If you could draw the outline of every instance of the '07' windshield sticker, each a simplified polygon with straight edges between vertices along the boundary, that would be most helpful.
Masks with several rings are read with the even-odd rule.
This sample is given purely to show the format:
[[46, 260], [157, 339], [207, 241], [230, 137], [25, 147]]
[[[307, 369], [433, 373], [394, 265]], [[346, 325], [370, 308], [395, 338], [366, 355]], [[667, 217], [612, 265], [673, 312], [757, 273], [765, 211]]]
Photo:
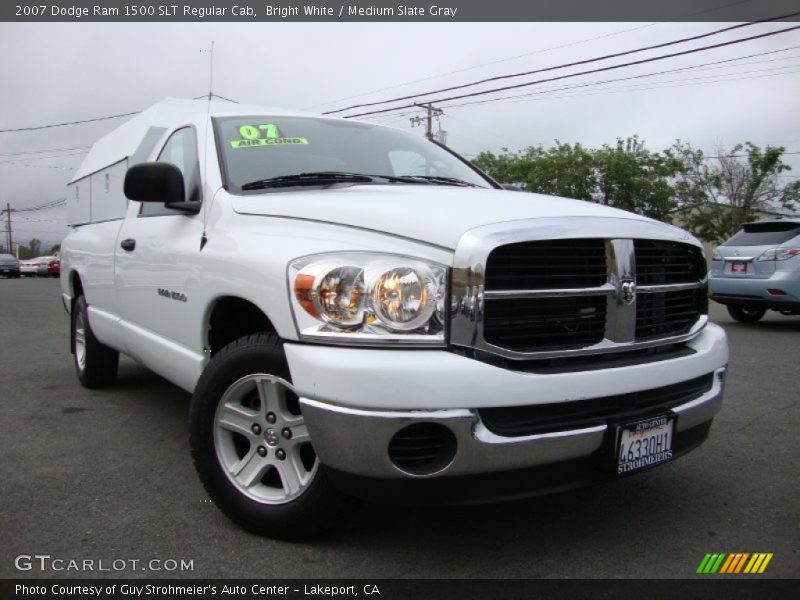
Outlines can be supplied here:
[[258, 126], [248, 125], [243, 125], [238, 128], [242, 139], [230, 141], [231, 147], [235, 149], [250, 147], [295, 145], [308, 145], [308, 139], [300, 137], [280, 137], [277, 128], [274, 124], [263, 124]]

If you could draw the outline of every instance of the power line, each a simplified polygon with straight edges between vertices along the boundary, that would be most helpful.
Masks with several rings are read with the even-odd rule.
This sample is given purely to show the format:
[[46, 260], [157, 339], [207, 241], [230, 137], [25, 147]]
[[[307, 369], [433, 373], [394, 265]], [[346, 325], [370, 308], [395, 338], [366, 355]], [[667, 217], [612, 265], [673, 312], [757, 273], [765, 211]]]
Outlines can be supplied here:
[[[731, 158], [735, 158], [748, 157], [748, 154], [736, 154], [732, 155], [726, 155], [708, 156], [704, 156], [703, 159], [710, 159]], [[800, 151], [787, 151], [782, 153], [782, 155], [795, 155], [800, 154]]]
[[[707, 75], [703, 77], [677, 80], [658, 81], [653, 84], [665, 84], [672, 83], [677, 85], [653, 85], [649, 87], [643, 87], [639, 85], [602, 88], [598, 91], [582, 94], [576, 94], [554, 95], [558, 92], [599, 85], [619, 81], [633, 80], [640, 77], [632, 77], [609, 80], [574, 86], [544, 90], [539, 92], [493, 98], [455, 104], [444, 105], [443, 108], [458, 108], [468, 106], [500, 102], [526, 102], [520, 98], [541, 99], [567, 98], [618, 93], [618, 91], [643, 91], [722, 82], [746, 80], [782, 75], [794, 74], [796, 71], [781, 73], [774, 73], [767, 75], [758, 75], [746, 77], [731, 77], [746, 73], [760, 73], [791, 68], [795, 68], [800, 65], [790, 65], [772, 69], [763, 69], [740, 73], [733, 73], [716, 75]], [[541, 98], [530, 98], [534, 96], [541, 96]], [[714, 79], [706, 79], [709, 77], [717, 77]]]
[[45, 129], [94, 122], [130, 116], [138, 114], [140, 111], [131, 112], [81, 120], [52, 124], [11, 129], [4, 129], [0, 130], [0, 133], [4, 133], [28, 131]]
[[56, 152], [79, 150], [87, 150], [92, 147], [87, 145], [88, 146], [77, 146], [64, 148], [60, 148], [42, 149], [23, 152], [7, 153], [0, 154], [0, 157], [31, 155], [42, 154]]
[[308, 110], [322, 106], [389, 90], [444, 77], [492, 65], [519, 59], [573, 46], [592, 41], [594, 41], [662, 24], [663, 23], [651, 23], [646, 25], [631, 28], [594, 37], [583, 39], [568, 43], [514, 56], [487, 62], [460, 69], [453, 70], [398, 84], [368, 91], [358, 94], [339, 98], [309, 106], [303, 108], [303, 110]]
[[[65, 223], [64, 219], [32, 219], [23, 217], [17, 218], [17, 223], [20, 224], [44, 222], [61, 223]], [[15, 210], [11, 212], [16, 212]]]
[[57, 159], [86, 155], [86, 151], [81, 152], [43, 156], [35, 156], [20, 158], [15, 158], [0, 160], [0, 164], [9, 164], [42, 160]]
[[29, 235], [33, 235], [45, 233], [46, 234], [65, 235], [69, 232], [61, 231], [45, 230], [39, 229], [35, 229], [31, 230], [21, 231], [17, 230], [16, 233], [21, 234], [23, 233]]
[[[10, 129], [0, 129], [0, 133], [5, 133], [38, 130], [65, 126], [88, 123], [119, 118], [135, 115], [142, 111], [135, 111], [131, 112], [93, 118], [53, 124], [44, 125]], [[237, 101], [214, 94], [210, 94], [213, 96], [232, 103], [238, 103]], [[205, 98], [209, 96], [205, 95], [194, 99]]]
[[66, 205], [66, 198], [61, 198], [56, 200], [55, 200], [32, 207], [19, 209], [13, 209], [12, 213], [13, 212], [17, 213], [24, 212], [35, 212], [43, 210], [47, 210], [58, 207]]
[[[664, 24], [664, 22], [656, 22], [604, 34], [534, 51], [483, 63], [460, 69], [444, 72], [386, 87], [367, 91], [362, 93], [339, 98], [304, 107], [303, 110], [308, 110], [329, 104], [333, 104], [347, 100], [423, 82], [484, 67], [520, 59], [586, 43], [620, 35]], [[666, 22], [677, 22], [711, 12], [717, 11], [753, 1], [754, 0], [740, 0], [728, 4], [667, 19]]]
[[800, 12], [790, 14], [757, 21], [737, 24], [709, 32], [666, 42], [634, 49], [581, 60], [519, 73], [500, 75], [462, 84], [395, 98], [367, 103], [357, 104], [344, 108], [323, 112], [323, 114], [335, 114], [356, 109], [397, 102], [434, 94], [453, 91], [487, 83], [536, 74], [571, 67], [578, 66], [666, 47], [706, 38], [722, 33], [759, 24], [781, 20], [798, 15]]
[[[792, 27], [702, 47], [683, 51], [639, 60], [565, 75], [486, 90], [431, 100], [428, 102], [440, 104], [444, 102], [483, 95], [555, 81], [632, 66], [648, 63], [723, 47], [772, 36], [800, 29], [800, 25]], [[414, 104], [405, 105], [348, 115], [344, 118], [352, 118], [397, 111], [408, 108], [412, 108]]]
[[[543, 89], [539, 91], [453, 104], [447, 104], [442, 108], [458, 108], [475, 105], [511, 101], [521, 98], [528, 98], [534, 96], [541, 96], [545, 99], [552, 98], [565, 98], [596, 95], [611, 93], [615, 90], [645, 91], [651, 89], [657, 89], [675, 87], [682, 87], [675, 85], [662, 85], [645, 88], [640, 88], [636, 86], [622, 86], [602, 89], [596, 93], [580, 94], [550, 95], [559, 92], [603, 85], [616, 82], [633, 80], [688, 70], [707, 70], [700, 68], [710, 65], [715, 65], [757, 56], [793, 49], [800, 46], [774, 51], [755, 54], [722, 61], [717, 61], [684, 67], [626, 77], [603, 80], [574, 85]], [[701, 80], [707, 77], [730, 77], [727, 79], [718, 79], [698, 82], [692, 85], [707, 83], [752, 79], [758, 77], [747, 77], [729, 78], [744, 73], [756, 73], [795, 67], [790, 65], [773, 69], [764, 69], [752, 71], [726, 73], [695, 78], [667, 81], [656, 81], [655, 84]], [[378, 115], [365, 119], [389, 118], [384, 124], [392, 122], [406, 115], [415, 114], [416, 110], [404, 112]], [[755, 61], [734, 66], [746, 66], [779, 60], [800, 58], [800, 55], [766, 61]], [[726, 67], [711, 67], [712, 70]]]
[[0, 163], [0, 166], [22, 167], [29, 168], [51, 169], [58, 170], [74, 170], [76, 167], [70, 167], [55, 165], [41, 165], [16, 162], [12, 163], [11, 162], [7, 163]]
[[[442, 108], [457, 108], [467, 106], [497, 102], [502, 102], [513, 99], [552, 94], [557, 92], [590, 87], [611, 83], [638, 79], [691, 70], [707, 70], [703, 67], [708, 67], [712, 69], [725, 68], [712, 66], [763, 56], [800, 48], [800, 46], [793, 46], [777, 50], [752, 54], [724, 60], [708, 62], [690, 66], [618, 78], [590, 82], [579, 84], [546, 89], [535, 92], [530, 92], [523, 94], [502, 96], [500, 97], [446, 105]], [[390, 117], [383, 124], [389, 123], [410, 114], [416, 114], [417, 109], [406, 112], [378, 115], [374, 117], [365, 117], [368, 119], [383, 118]], [[754, 61], [731, 66], [738, 67], [790, 59], [799, 58], [800, 56], [793, 56], [763, 61]], [[740, 75], [741, 71], [719, 75]], [[632, 87], [608, 88], [611, 89], [637, 89]], [[571, 96], [565, 95], [556, 97], [565, 98]], [[664, 87], [679, 87], [677, 86], [660, 86]], [[751, 79], [749, 76], [741, 79]], [[580, 94], [586, 96], [595, 94]], [[654, 87], [648, 89], [659, 89]], [[656, 83], [666, 83], [662, 81]]]

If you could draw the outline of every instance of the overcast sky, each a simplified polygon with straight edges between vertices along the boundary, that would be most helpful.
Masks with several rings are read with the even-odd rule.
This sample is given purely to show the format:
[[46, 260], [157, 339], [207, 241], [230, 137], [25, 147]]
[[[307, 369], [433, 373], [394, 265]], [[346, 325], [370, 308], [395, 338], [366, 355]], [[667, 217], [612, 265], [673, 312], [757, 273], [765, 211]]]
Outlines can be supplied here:
[[[126, 24], [0, 24], [1, 129], [48, 124], [140, 110], [165, 97], [194, 97], [208, 92], [208, 56], [199, 52], [215, 41], [214, 92], [242, 102], [314, 110], [336, 109], [359, 101], [373, 101], [640, 47], [722, 28], [729, 24], [687, 23], [508, 23], [392, 24], [388, 23]], [[786, 146], [789, 151], [800, 151], [800, 30], [771, 37], [640, 66], [517, 90], [514, 95], [676, 68], [783, 49], [789, 50], [739, 61], [629, 81], [449, 109], [440, 124], [449, 133], [448, 146], [471, 157], [482, 150], [517, 149], [559, 140], [597, 146], [638, 133], [653, 150], [663, 149], [679, 138], [711, 152], [743, 141]], [[0, 156], [0, 203], [22, 208], [58, 199], [84, 155]], [[0, 134], [0, 155], [34, 150], [89, 145], [125, 120], [114, 120], [28, 132]], [[64, 236], [65, 209], [61, 208], [15, 219], [15, 239], [24, 242], [35, 236], [52, 243]], [[779, 23], [749, 27], [683, 46], [607, 61], [604, 65], [730, 40], [785, 27]], [[400, 128], [410, 128], [409, 116], [374, 119]], [[795, 175], [800, 174], [800, 155], [787, 156]], [[509, 82], [531, 81], [535, 76]]]

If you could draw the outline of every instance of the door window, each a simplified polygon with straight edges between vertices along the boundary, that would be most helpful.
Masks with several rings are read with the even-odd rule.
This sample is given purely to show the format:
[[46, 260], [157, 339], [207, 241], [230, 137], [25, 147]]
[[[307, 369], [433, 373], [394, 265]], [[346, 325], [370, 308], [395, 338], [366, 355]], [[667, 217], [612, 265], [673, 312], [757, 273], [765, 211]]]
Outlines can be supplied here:
[[[174, 132], [170, 137], [159, 154], [157, 162], [163, 162], [170, 163], [178, 167], [184, 177], [185, 201], [200, 201], [201, 197], [200, 190], [200, 177], [196, 135], [193, 127], [185, 127]], [[146, 216], [178, 214], [186, 215], [186, 213], [166, 208], [163, 203], [149, 202], [142, 204], [141, 215]]]

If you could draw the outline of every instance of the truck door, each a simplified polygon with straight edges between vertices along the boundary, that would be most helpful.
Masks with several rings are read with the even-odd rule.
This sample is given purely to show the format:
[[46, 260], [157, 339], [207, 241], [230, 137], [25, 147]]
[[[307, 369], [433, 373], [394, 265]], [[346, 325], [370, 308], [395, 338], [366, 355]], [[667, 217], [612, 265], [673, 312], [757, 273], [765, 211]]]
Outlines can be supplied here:
[[[198, 308], [193, 293], [197, 289], [198, 275], [197, 257], [203, 228], [202, 213], [194, 214], [170, 210], [160, 203], [140, 203], [139, 213], [125, 219], [118, 240], [116, 250], [115, 285], [127, 352], [153, 370], [162, 374], [182, 370], [186, 365], [176, 364], [182, 357], [191, 362], [193, 356], [202, 353], [200, 345], [201, 333], [192, 329], [190, 314]], [[183, 174], [187, 201], [200, 201], [201, 186], [196, 133], [194, 127], [188, 126], [176, 130], [166, 141], [156, 160], [175, 164]]]

